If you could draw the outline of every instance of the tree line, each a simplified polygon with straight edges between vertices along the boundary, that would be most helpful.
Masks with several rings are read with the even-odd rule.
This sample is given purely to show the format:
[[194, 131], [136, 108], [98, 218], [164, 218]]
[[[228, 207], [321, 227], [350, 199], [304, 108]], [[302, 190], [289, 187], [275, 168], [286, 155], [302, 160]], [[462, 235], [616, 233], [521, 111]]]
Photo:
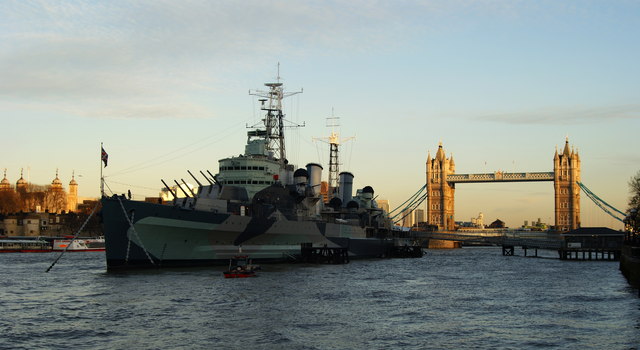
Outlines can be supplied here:
[[625, 222], [628, 226], [631, 229], [635, 232], [640, 232], [640, 170], [636, 175], [630, 179], [629, 184], [630, 196], [628, 204], [627, 215]]

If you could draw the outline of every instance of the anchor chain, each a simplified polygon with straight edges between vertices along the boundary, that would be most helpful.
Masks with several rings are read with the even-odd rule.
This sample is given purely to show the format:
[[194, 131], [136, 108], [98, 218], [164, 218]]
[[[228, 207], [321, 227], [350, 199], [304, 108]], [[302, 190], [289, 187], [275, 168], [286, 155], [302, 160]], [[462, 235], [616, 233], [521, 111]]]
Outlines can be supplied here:
[[128, 265], [128, 261], [130, 252], [131, 240], [129, 239], [127, 239], [127, 249], [125, 259], [125, 265]]
[[[118, 200], [123, 211], [125, 217], [130, 226], [130, 227], [134, 234], [136, 239], [137, 239], [140, 246], [152, 265], [156, 265], [155, 263], [146, 249], [136, 230], [129, 216], [128, 216], [121, 199], [119, 196], [115, 196]], [[127, 234], [128, 244], [126, 260], [127, 262], [128, 260], [129, 250], [129, 246], [131, 242], [131, 240]]]
[[48, 273], [58, 261], [77, 238], [78, 236], [82, 231], [90, 219], [94, 214], [99, 206], [100, 202], [97, 202], [90, 214], [75, 234], [69, 243], [60, 254], [54, 261], [46, 271], [44, 271]]

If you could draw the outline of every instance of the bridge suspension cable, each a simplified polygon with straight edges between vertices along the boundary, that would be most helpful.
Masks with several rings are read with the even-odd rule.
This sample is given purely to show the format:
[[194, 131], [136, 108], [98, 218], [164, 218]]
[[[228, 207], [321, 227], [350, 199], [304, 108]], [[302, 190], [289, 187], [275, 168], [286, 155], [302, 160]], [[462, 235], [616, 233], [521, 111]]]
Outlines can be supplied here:
[[[422, 204], [427, 197], [427, 193], [424, 193], [421, 197], [417, 198], [412, 203], [408, 205], [401, 211], [392, 217], [391, 218], [395, 224], [401, 221], [407, 216], [411, 214], [416, 208]], [[396, 220], [395, 219], [398, 215], [402, 215], [400, 214], [404, 214], [403, 216]]]
[[[401, 209], [394, 215], [390, 217], [395, 224], [401, 221], [410, 214], [424, 202], [428, 195], [428, 192], [426, 192], [426, 184], [417, 191], [417, 192], [399, 206], [395, 208], [392, 212], [394, 212], [399, 209]], [[396, 218], [401, 215], [403, 215], [399, 218]]]
[[[625, 213], [617, 209], [606, 202], [600, 198], [586, 187], [584, 184], [578, 181], [577, 184], [590, 199], [599, 207], [606, 213], [615, 219], [624, 222]], [[612, 210], [622, 215], [622, 218], [613, 213]]]
[[411, 197], [401, 204], [394, 209], [389, 212], [389, 214], [393, 213], [402, 208], [403, 210], [406, 203], [412, 201], [416, 198], [420, 197], [421, 193], [426, 189], [426, 184], [425, 184], [414, 194]]

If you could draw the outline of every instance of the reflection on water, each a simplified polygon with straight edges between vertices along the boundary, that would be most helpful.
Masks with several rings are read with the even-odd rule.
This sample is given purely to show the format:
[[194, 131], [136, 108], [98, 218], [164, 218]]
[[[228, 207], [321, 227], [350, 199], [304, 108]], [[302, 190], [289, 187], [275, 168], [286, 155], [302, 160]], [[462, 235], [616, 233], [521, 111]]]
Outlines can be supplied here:
[[466, 248], [455, 250], [430, 250], [420, 259], [354, 261], [346, 265], [264, 265], [260, 277], [248, 279], [224, 279], [221, 272], [225, 267], [105, 273], [103, 253], [93, 252], [66, 254], [48, 274], [44, 272], [56, 256], [52, 254], [0, 254], [1, 270], [0, 328], [8, 342], [0, 343], [0, 347], [15, 349], [52, 348], [123, 349], [211, 348], [236, 349], [257, 348], [268, 349], [505, 348], [573, 348], [577, 349], [632, 348], [640, 345], [640, 300], [618, 271], [618, 263], [602, 261], [579, 262], [548, 259], [501, 256], [500, 248]]

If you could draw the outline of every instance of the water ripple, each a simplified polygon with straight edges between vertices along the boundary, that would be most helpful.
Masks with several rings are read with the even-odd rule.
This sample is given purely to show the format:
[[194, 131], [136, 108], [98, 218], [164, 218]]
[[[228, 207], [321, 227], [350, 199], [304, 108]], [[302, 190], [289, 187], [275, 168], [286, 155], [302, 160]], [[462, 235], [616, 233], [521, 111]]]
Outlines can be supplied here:
[[534, 259], [502, 256], [499, 247], [433, 251], [421, 259], [354, 261], [346, 265], [267, 265], [257, 279], [224, 280], [220, 269], [176, 269], [114, 273], [104, 272], [104, 256], [99, 253], [79, 253], [66, 255], [49, 274], [43, 273], [53, 258], [48, 254], [21, 254], [0, 256], [0, 262], [5, 268], [0, 271], [0, 328], [8, 342], [0, 345], [0, 349], [68, 348], [81, 349], [248, 349], [420, 349], [467, 348], [490, 349], [571, 349], [638, 348], [640, 337], [640, 304], [636, 290], [629, 288], [614, 262], [569, 263], [553, 259]]

